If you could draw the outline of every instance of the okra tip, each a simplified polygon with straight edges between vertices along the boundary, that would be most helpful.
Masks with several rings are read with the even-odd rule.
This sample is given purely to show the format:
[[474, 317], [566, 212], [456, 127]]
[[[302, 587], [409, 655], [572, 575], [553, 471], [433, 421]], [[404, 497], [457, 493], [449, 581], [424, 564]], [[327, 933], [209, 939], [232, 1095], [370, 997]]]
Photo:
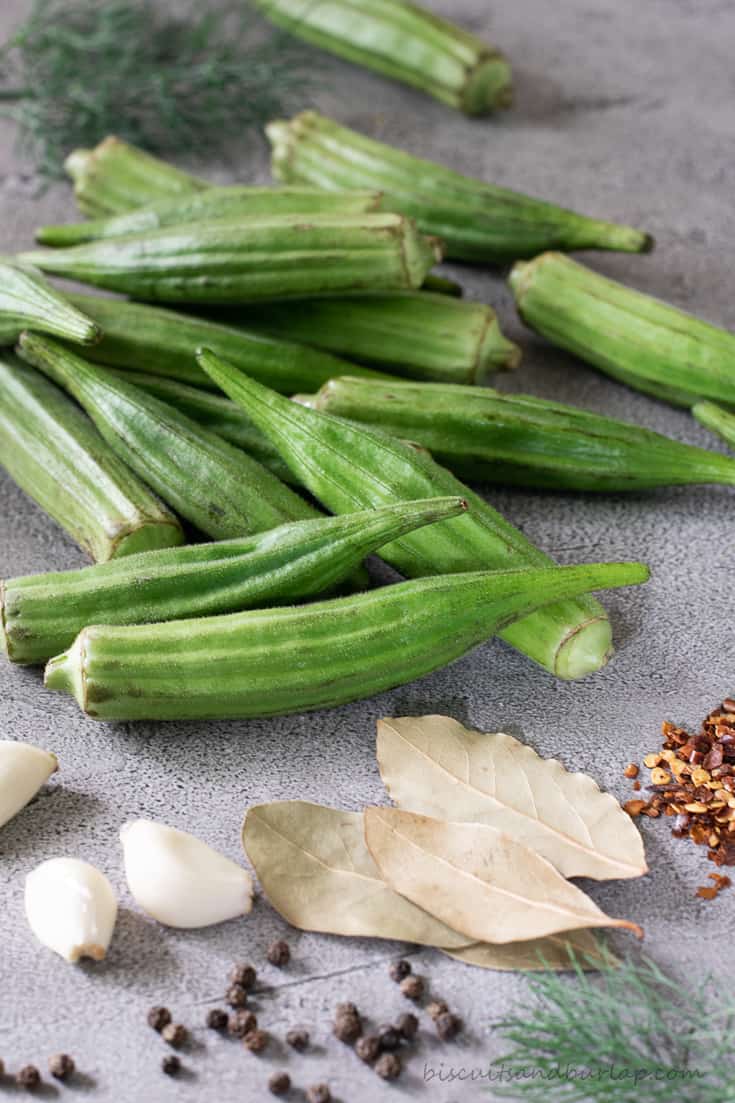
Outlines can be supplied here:
[[470, 73], [462, 91], [461, 108], [464, 113], [477, 116], [491, 113], [496, 110], [509, 108], [513, 101], [513, 92], [511, 68], [506, 58], [500, 52], [494, 51], [481, 57]]

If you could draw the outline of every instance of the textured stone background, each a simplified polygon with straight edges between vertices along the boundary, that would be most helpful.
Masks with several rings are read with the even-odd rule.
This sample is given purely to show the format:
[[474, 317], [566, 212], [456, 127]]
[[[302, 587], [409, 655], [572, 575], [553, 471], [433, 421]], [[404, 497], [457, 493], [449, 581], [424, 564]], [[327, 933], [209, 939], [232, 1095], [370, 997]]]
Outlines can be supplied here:
[[[494, 492], [493, 501], [532, 538], [563, 561], [641, 556], [653, 567], [650, 586], [608, 597], [619, 653], [607, 670], [577, 685], [559, 683], [495, 641], [445, 671], [373, 700], [326, 713], [247, 723], [100, 726], [81, 717], [72, 701], [43, 691], [39, 674], [0, 664], [0, 735], [38, 743], [58, 753], [62, 770], [47, 792], [3, 830], [0, 839], [0, 1056], [13, 1067], [63, 1049], [75, 1054], [90, 1098], [107, 1101], [262, 1099], [268, 1072], [284, 1063], [299, 1086], [325, 1078], [344, 1102], [411, 1096], [441, 1103], [490, 1096], [484, 1088], [422, 1083], [423, 1062], [482, 1066], [500, 1050], [489, 1024], [525, 991], [523, 977], [470, 970], [429, 951], [414, 954], [415, 965], [469, 1022], [461, 1044], [442, 1047], [426, 1034], [399, 1087], [385, 1087], [329, 1034], [329, 1011], [339, 998], [353, 998], [382, 1021], [401, 1009], [401, 999], [385, 973], [397, 945], [291, 933], [262, 899], [249, 920], [189, 934], [161, 929], [137, 912], [123, 882], [117, 831], [126, 818], [150, 815], [191, 830], [238, 859], [241, 814], [250, 802], [299, 796], [352, 808], [384, 799], [374, 759], [374, 723], [380, 715], [445, 711], [487, 730], [503, 728], [522, 734], [537, 750], [590, 773], [621, 799], [630, 795], [621, 767], [655, 746], [662, 717], [694, 724], [733, 687], [731, 490], [711, 488], [607, 498]], [[656, 235], [659, 248], [648, 258], [590, 255], [594, 267], [735, 329], [732, 283], [733, 205], [733, 7], [717, 0], [567, 0], [551, 7], [541, 0], [488, 4], [475, 0], [433, 0], [429, 5], [502, 45], [516, 66], [517, 106], [497, 121], [466, 121], [430, 100], [339, 63], [323, 62], [332, 91], [319, 96], [317, 106], [360, 128], [471, 173], [602, 216], [641, 225]], [[651, 874], [641, 881], [590, 887], [599, 905], [644, 924], [647, 952], [683, 977], [711, 966], [733, 978], [727, 954], [735, 896], [705, 904], [693, 894], [709, 868], [701, 852], [672, 841], [664, 824], [644, 823]], [[270, 939], [282, 933], [292, 940], [295, 964], [286, 973], [263, 967], [259, 1012], [264, 1025], [280, 1036], [296, 1021], [312, 1025], [316, 1047], [302, 1058], [275, 1049], [260, 1061], [199, 1029], [186, 1080], [168, 1083], [157, 1070], [163, 1046], [143, 1022], [151, 1001], [167, 1002], [183, 1022], [197, 1026], [221, 992], [223, 974], [233, 958], [260, 960]], [[106, 871], [120, 891], [121, 914], [110, 956], [103, 965], [71, 968], [36, 944], [24, 923], [23, 876], [37, 861], [60, 854], [85, 856]], [[518, 325], [500, 274], [462, 271], [469, 294], [497, 305], [506, 331], [524, 346], [524, 363], [512, 386], [639, 422], [693, 443], [716, 446], [686, 415], [629, 392], [540, 342]], [[78, 550], [7, 478], [0, 477], [0, 575], [81, 565]], [[30, 166], [17, 159], [10, 125], [0, 126], [0, 246], [6, 253], [31, 244], [33, 225], [74, 217], [70, 192], [62, 185], [35, 199]], [[267, 180], [267, 156], [248, 138], [243, 140], [239, 180]], [[4, 0], [0, 13], [0, 39], [28, 12], [31, 0]], [[634, 951], [630, 939], [618, 938], [619, 950]]]

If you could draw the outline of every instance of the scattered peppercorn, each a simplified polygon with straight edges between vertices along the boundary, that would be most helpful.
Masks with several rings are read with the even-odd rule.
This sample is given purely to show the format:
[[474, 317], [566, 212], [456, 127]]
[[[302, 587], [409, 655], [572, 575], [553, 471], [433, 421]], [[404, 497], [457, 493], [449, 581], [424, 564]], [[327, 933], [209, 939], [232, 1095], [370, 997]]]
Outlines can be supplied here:
[[300, 1028], [294, 1028], [289, 1030], [286, 1036], [286, 1040], [289, 1046], [300, 1052], [305, 1051], [308, 1047], [310, 1040], [310, 1036], [307, 1030]]
[[397, 1029], [405, 1041], [410, 1041], [415, 1037], [418, 1030], [419, 1022], [417, 1017], [409, 1011], [400, 1015], [395, 1024]]
[[307, 1089], [306, 1094], [307, 1103], [331, 1103], [332, 1098], [329, 1086], [323, 1083], [312, 1085]]
[[163, 1072], [168, 1076], [175, 1076], [181, 1071], [181, 1062], [178, 1056], [173, 1054], [169, 1054], [162, 1059], [161, 1066]]
[[372, 1063], [379, 1055], [381, 1051], [381, 1044], [380, 1039], [375, 1033], [358, 1038], [355, 1047], [355, 1051], [358, 1057], [363, 1061], [367, 1063]]
[[17, 1074], [16, 1078], [16, 1082], [18, 1086], [30, 1091], [37, 1089], [41, 1082], [41, 1078], [39, 1070], [34, 1065], [28, 1065], [21, 1068]]
[[412, 968], [410, 963], [407, 960], [403, 959], [392, 963], [389, 965], [389, 974], [392, 980], [399, 983], [411, 973]]
[[219, 1008], [213, 1008], [207, 1013], [206, 1020], [206, 1026], [210, 1029], [218, 1031], [224, 1031], [228, 1028], [229, 1018], [227, 1012]]
[[225, 1001], [233, 1009], [243, 1008], [247, 1006], [248, 998], [247, 990], [241, 985], [237, 984], [231, 984], [228, 988], [225, 994]]
[[171, 1021], [172, 1017], [170, 1011], [165, 1007], [161, 1006], [152, 1007], [148, 1012], [147, 1017], [148, 1025], [160, 1033]]
[[175, 1048], [181, 1048], [186, 1042], [188, 1035], [186, 1028], [181, 1023], [169, 1023], [163, 1029], [161, 1033], [163, 1040], [168, 1044]]
[[341, 1002], [336, 1005], [336, 1016], [345, 1015], [360, 1015], [357, 1006], [352, 1002]]
[[269, 947], [267, 953], [267, 958], [270, 964], [282, 968], [290, 963], [291, 953], [289, 945], [285, 940], [275, 940]]
[[394, 1053], [384, 1053], [375, 1064], [374, 1069], [378, 1076], [386, 1080], [392, 1080], [396, 1079], [400, 1076], [402, 1069], [402, 1063], [400, 1057]]
[[263, 1029], [253, 1029], [246, 1034], [243, 1039], [243, 1043], [246, 1049], [255, 1054], [261, 1054], [266, 1048], [269, 1041], [269, 1036]]
[[57, 1079], [63, 1081], [72, 1076], [75, 1070], [75, 1061], [67, 1054], [63, 1053], [54, 1056], [49, 1059], [49, 1070], [52, 1076]]
[[343, 1013], [336, 1016], [333, 1026], [333, 1032], [338, 1039], [345, 1043], [350, 1044], [355, 1042], [362, 1032], [362, 1025], [359, 1015], [355, 1014], [347, 1014]]
[[[641, 815], [651, 818], [674, 817], [672, 835], [677, 838], [688, 838], [696, 844], [708, 846], [708, 858], [718, 866], [735, 865], [735, 698], [726, 698], [720, 707], [712, 711], [703, 721], [700, 733], [695, 735], [668, 722], [662, 725], [663, 743], [662, 750], [645, 755], [643, 763], [651, 772], [650, 799], [636, 798], [625, 803], [624, 808], [633, 817]], [[717, 895], [709, 886], [703, 886], [699, 896], [709, 900]]]
[[638, 764], [631, 762], [625, 767], [624, 774], [625, 777], [631, 779], [637, 778], [639, 773], [639, 768]]
[[461, 1019], [450, 1012], [446, 1011], [437, 1016], [435, 1020], [435, 1026], [438, 1037], [443, 1041], [448, 1041], [454, 1038], [461, 1029], [462, 1025]]
[[414, 1001], [420, 1000], [424, 992], [424, 982], [422, 977], [411, 974], [405, 978], [400, 984], [400, 990], [405, 997]]
[[227, 1027], [228, 1032], [232, 1037], [243, 1039], [249, 1034], [257, 1029], [257, 1019], [251, 1010], [239, 1010], [229, 1017]]
[[378, 1036], [380, 1043], [381, 1051], [392, 1051], [399, 1048], [402, 1040], [400, 1033], [393, 1024], [383, 1024], [379, 1027]]
[[433, 1000], [427, 1005], [426, 1010], [430, 1018], [435, 1021], [439, 1016], [448, 1010], [448, 1006], [444, 1000], [438, 999]]
[[285, 1072], [274, 1072], [268, 1082], [268, 1087], [271, 1093], [278, 1096], [286, 1094], [290, 1090], [291, 1082], [289, 1075]]
[[256, 971], [252, 965], [246, 963], [244, 964], [237, 964], [232, 967], [229, 974], [230, 984], [242, 986], [246, 991], [254, 987], [256, 980]]

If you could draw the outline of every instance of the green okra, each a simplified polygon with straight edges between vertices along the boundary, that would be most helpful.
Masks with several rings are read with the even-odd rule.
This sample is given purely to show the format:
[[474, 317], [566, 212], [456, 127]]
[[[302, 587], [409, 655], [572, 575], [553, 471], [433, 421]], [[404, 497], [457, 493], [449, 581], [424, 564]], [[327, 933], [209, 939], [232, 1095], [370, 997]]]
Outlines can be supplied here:
[[179, 226], [190, 223], [242, 217], [290, 214], [323, 214], [332, 215], [369, 213], [381, 209], [381, 193], [362, 191], [328, 192], [312, 187], [289, 187], [225, 186], [208, 188], [165, 199], [106, 218], [77, 223], [43, 226], [36, 233], [36, 240], [42, 244], [55, 247], [76, 245], [87, 242], [155, 231], [170, 226]]
[[102, 341], [85, 351], [86, 358], [122, 369], [132, 368], [200, 387], [213, 388], [214, 384], [196, 362], [196, 349], [206, 346], [259, 380], [281, 393], [316, 389], [330, 378], [342, 374], [389, 378], [369, 369], [353, 364], [328, 353], [289, 341], [202, 319], [163, 308], [89, 295], [70, 294], [71, 301], [90, 315], [103, 331]]
[[735, 411], [726, 409], [711, 402], [699, 402], [692, 407], [692, 414], [699, 423], [713, 432], [735, 449]]
[[93, 560], [101, 562], [150, 549], [165, 548], [183, 543], [183, 533], [177, 520], [114, 454], [92, 423], [69, 398], [32, 368], [16, 360], [11, 354], [0, 355], [0, 462], [17, 484], [49, 514]]
[[[407, 576], [445, 574], [475, 570], [554, 565], [551, 559], [538, 549], [493, 508], [432, 459], [428, 453], [371, 428], [299, 406], [270, 391], [205, 350], [199, 356], [200, 364], [273, 442], [303, 483], [331, 512], [342, 513], [408, 499], [455, 494], [466, 498], [471, 509], [467, 517], [442, 522], [423, 538], [421, 533], [410, 534], [381, 549], [381, 557]], [[602, 667], [611, 653], [611, 629], [605, 611], [591, 597], [552, 604], [500, 632], [505, 640], [561, 678], [576, 678]]]
[[485, 115], [512, 103], [512, 79], [510, 65], [502, 53], [473, 34], [406, 0], [305, 0], [255, 0], [256, 5], [271, 21], [302, 39], [352, 62], [419, 89], [451, 107], [470, 115]]
[[[408, 682], [449, 664], [517, 618], [531, 619], [537, 608], [547, 602], [565, 603], [593, 589], [642, 583], [649, 575], [643, 564], [623, 563], [446, 575], [403, 582], [363, 594], [305, 605], [138, 626], [92, 626], [84, 628], [69, 650], [49, 661], [44, 679], [48, 688], [73, 695], [85, 714], [99, 720], [161, 720], [267, 716], [337, 706]], [[462, 523], [470, 517], [441, 524]]]
[[321, 516], [318, 511], [248, 455], [207, 430], [183, 414], [103, 368], [87, 362], [55, 342], [30, 334], [22, 335], [19, 345], [20, 355], [69, 392], [87, 412], [112, 450], [179, 514], [213, 539], [227, 539], [269, 529], [285, 522]]
[[428, 449], [437, 461], [465, 479], [558, 490], [607, 491], [639, 490], [662, 486], [715, 483], [735, 486], [735, 459], [673, 440], [650, 430], [574, 407], [521, 394], [500, 393], [491, 389], [442, 384], [386, 383], [344, 378], [327, 382], [316, 395], [299, 399], [312, 408], [373, 426], [398, 437], [416, 441]]
[[245, 451], [275, 474], [283, 482], [300, 485], [296, 477], [283, 460], [272, 442], [261, 432], [235, 403], [219, 394], [164, 377], [135, 372], [123, 372], [122, 378], [180, 411], [207, 429]]
[[287, 184], [309, 184], [329, 189], [374, 188], [385, 193], [385, 207], [411, 216], [422, 231], [442, 239], [447, 257], [467, 261], [502, 264], [553, 248], [562, 250], [603, 249], [637, 253], [649, 251], [653, 243], [651, 236], [630, 227], [596, 220], [516, 192], [464, 176], [444, 166], [418, 158], [349, 129], [310, 110], [287, 121], [275, 121], [265, 129], [272, 146], [272, 167], [275, 177]]
[[21, 333], [26, 329], [52, 334], [76, 343], [87, 345], [98, 341], [101, 335], [98, 326], [51, 286], [36, 268], [20, 263], [13, 259], [0, 256], [0, 345], [13, 345]]
[[495, 312], [487, 305], [420, 291], [390, 294], [266, 304], [237, 315], [246, 325], [375, 365], [388, 366], [398, 374], [422, 379], [454, 383], [481, 383], [496, 371], [515, 368], [520, 360], [520, 349], [502, 334]]
[[467, 505], [460, 497], [407, 502], [377, 510], [290, 523], [265, 532], [233, 540], [144, 553], [123, 560], [74, 571], [26, 576], [0, 582], [0, 627], [7, 655], [13, 663], [42, 663], [71, 645], [79, 632], [89, 624], [143, 624], [220, 614], [299, 600], [329, 591], [360, 565], [362, 559], [386, 542], [412, 530], [461, 513]]
[[63, 249], [36, 250], [20, 255], [20, 259], [48, 272], [139, 298], [158, 301], [215, 304], [238, 304], [269, 299], [419, 288], [432, 267], [442, 258], [438, 243], [420, 234], [411, 220], [393, 213], [370, 213], [361, 215], [296, 215], [252, 216], [168, 227], [157, 231], [92, 242]]
[[735, 336], [652, 297], [604, 277], [558, 253], [547, 253], [528, 263], [516, 263], [510, 275], [510, 284], [522, 320], [554, 344], [566, 349], [607, 374], [635, 388], [687, 407], [704, 398], [727, 404], [735, 403]]
[[456, 298], [462, 298], [464, 293], [462, 285], [455, 280], [432, 273], [430, 273], [425, 279], [421, 290], [449, 296]]
[[73, 181], [76, 200], [82, 213], [91, 218], [106, 216], [139, 207], [161, 199], [169, 199], [207, 188], [207, 183], [144, 151], [113, 136], [109, 136], [91, 150], [77, 149], [70, 154], [65, 163], [66, 170]]

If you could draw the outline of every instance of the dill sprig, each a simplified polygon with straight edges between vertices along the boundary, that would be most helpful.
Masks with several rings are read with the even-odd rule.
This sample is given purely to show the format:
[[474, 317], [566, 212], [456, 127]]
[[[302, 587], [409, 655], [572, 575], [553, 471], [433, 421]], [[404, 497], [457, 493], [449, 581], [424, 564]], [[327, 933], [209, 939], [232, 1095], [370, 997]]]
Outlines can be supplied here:
[[548, 971], [529, 979], [535, 1002], [494, 1025], [512, 1048], [495, 1062], [493, 1089], [496, 1097], [551, 1103], [693, 1103], [731, 1103], [735, 1098], [735, 1003], [725, 988], [709, 977], [694, 985], [678, 983], [666, 975], [648, 958], [620, 963], [603, 950], [597, 973], [583, 971], [584, 958], [575, 958], [573, 979]]
[[16, 120], [22, 145], [35, 158], [40, 174], [52, 178], [63, 176], [63, 158], [76, 146], [92, 146], [111, 132], [156, 154], [224, 155], [241, 147], [243, 133], [301, 102], [310, 84], [306, 49], [284, 33], [270, 31], [244, 0], [230, 1], [215, 13], [197, 14], [194, 1], [177, 3], [177, 15], [170, 15], [151, 0], [36, 0], [29, 18], [0, 50], [0, 100], [16, 101], [6, 112]]

